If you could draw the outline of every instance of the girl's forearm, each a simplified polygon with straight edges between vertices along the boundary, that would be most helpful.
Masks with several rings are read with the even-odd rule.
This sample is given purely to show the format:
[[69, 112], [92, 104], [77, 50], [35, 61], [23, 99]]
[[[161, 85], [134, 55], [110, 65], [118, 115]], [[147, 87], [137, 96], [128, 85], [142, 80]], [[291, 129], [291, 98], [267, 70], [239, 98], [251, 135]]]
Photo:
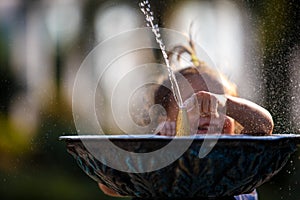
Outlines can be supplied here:
[[257, 135], [268, 135], [272, 134], [272, 131], [274, 126], [272, 118], [270, 114], [267, 110], [256, 104], [250, 101], [241, 98], [229, 96], [227, 96], [226, 107], [226, 114], [231, 117], [233, 118], [242, 125], [244, 129], [243, 128], [242, 133], [246, 134]]

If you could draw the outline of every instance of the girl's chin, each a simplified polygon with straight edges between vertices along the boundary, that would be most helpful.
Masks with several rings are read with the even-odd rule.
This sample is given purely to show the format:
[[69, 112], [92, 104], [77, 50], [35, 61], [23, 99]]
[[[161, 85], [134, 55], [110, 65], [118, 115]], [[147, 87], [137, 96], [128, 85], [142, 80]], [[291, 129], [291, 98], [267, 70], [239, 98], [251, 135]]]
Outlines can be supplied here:
[[197, 129], [197, 134], [220, 134], [220, 133], [224, 134], [225, 133], [221, 130], [217, 131], [214, 131], [206, 129], [199, 129], [198, 131]]

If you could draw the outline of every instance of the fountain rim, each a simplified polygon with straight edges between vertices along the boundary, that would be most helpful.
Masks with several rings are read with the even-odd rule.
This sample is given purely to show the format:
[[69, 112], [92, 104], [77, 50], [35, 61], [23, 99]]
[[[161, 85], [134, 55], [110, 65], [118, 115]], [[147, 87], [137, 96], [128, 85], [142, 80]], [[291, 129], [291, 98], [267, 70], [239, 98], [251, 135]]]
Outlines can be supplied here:
[[100, 140], [105, 139], [105, 140], [109, 139], [124, 140], [174, 140], [200, 140], [209, 139], [213, 140], [217, 139], [222, 140], [263, 140], [267, 141], [272, 140], [291, 139], [295, 139], [297, 143], [299, 143], [300, 145], [300, 134], [294, 134], [290, 133], [292, 134], [274, 134], [267, 136], [262, 136], [242, 135], [238, 135], [216, 134], [199, 135], [185, 136], [176, 137], [172, 136], [163, 136], [150, 134], [136, 135], [102, 135], [97, 134], [75, 135], [64, 135], [59, 137], [59, 140]]

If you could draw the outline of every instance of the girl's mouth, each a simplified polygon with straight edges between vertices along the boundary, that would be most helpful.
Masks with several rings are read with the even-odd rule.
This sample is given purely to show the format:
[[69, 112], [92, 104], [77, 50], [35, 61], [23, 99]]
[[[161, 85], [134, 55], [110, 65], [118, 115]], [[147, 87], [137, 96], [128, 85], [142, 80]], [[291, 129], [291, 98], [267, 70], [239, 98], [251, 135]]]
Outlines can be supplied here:
[[216, 124], [205, 124], [203, 125], [199, 125], [197, 130], [197, 134], [204, 134], [211, 133], [211, 134], [223, 132], [222, 131]]
[[206, 125], [198, 126], [197, 134], [206, 134], [208, 132], [208, 128], [209, 126], [207, 123]]

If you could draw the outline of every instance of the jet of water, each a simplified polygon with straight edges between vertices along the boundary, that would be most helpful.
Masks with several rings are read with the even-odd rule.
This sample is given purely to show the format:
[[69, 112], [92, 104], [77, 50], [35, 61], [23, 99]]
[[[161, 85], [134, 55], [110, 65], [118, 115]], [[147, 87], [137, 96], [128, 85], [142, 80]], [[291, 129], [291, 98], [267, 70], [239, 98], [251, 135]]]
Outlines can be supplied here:
[[150, 27], [155, 36], [156, 41], [158, 44], [160, 48], [165, 62], [169, 73], [169, 77], [171, 84], [171, 88], [173, 92], [174, 96], [175, 99], [179, 107], [183, 107], [183, 102], [179, 88], [178, 83], [172, 69], [171, 68], [165, 46], [162, 40], [158, 25], [159, 24], [155, 24], [154, 21], [153, 13], [151, 10], [150, 4], [148, 0], [144, 0], [139, 4], [141, 10], [145, 16], [145, 18], [147, 22], [147, 26]]
[[172, 69], [171, 68], [165, 46], [162, 40], [158, 25], [154, 23], [154, 20], [153, 13], [151, 10], [150, 4], [148, 0], [143, 0], [139, 5], [141, 10], [145, 16], [147, 22], [147, 26], [150, 27], [155, 36], [156, 41], [158, 44], [160, 48], [167, 67], [169, 79], [171, 83], [171, 88], [173, 92], [174, 98], [179, 107], [179, 111], [177, 116], [176, 125], [176, 136], [183, 136], [190, 135], [190, 127], [187, 112], [187, 110], [183, 103], [182, 97], [179, 88], [178, 83]]

